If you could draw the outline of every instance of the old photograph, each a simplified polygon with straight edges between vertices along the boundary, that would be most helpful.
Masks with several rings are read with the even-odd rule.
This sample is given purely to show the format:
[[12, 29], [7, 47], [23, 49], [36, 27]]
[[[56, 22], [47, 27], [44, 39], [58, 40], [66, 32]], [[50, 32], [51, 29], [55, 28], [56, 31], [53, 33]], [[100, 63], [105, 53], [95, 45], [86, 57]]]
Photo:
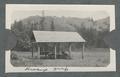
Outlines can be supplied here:
[[51, 68], [51, 67], [55, 68], [63, 67], [67, 67], [67, 68], [69, 72], [69, 68], [75, 67], [75, 68], [79, 67], [80, 68], [78, 69], [73, 69], [75, 70], [70, 69], [70, 71], [78, 71], [82, 70], [81, 68], [86, 69], [90, 67], [95, 68], [100, 68], [98, 67], [107, 68], [112, 62], [113, 66], [109, 68], [113, 68], [113, 72], [115, 69], [115, 51], [111, 52], [111, 50], [108, 46], [104, 41], [104, 37], [112, 30], [113, 30], [115, 25], [114, 10], [114, 6], [112, 5], [80, 5], [82, 6], [76, 5], [27, 5], [27, 4], [23, 6], [22, 4], [20, 5], [8, 4], [7, 7], [8, 8], [6, 14], [6, 24], [7, 22], [6, 28], [9, 28], [12, 32], [16, 36], [17, 40], [16, 46], [10, 50], [9, 55], [6, 60], [8, 60], [12, 67], [16, 68], [25, 67], [44, 67]]

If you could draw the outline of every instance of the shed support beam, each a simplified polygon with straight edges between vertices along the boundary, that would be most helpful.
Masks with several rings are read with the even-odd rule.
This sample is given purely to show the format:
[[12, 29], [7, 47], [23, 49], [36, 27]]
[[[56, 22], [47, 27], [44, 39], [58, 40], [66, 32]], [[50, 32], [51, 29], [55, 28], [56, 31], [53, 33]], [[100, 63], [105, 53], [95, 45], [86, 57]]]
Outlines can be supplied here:
[[38, 45], [38, 58], [40, 58], [40, 47]]
[[72, 55], [71, 54], [72, 50], [71, 49], [71, 43], [69, 46], [69, 53], [70, 59]]
[[55, 60], [56, 58], [56, 49], [57, 51], [56, 47], [56, 43], [55, 46]]
[[85, 47], [85, 43], [83, 43], [83, 47], [82, 54], [82, 59], [84, 59], [84, 55]]
[[33, 57], [33, 53], [34, 51], [33, 46], [31, 50], [32, 50], [32, 59]]

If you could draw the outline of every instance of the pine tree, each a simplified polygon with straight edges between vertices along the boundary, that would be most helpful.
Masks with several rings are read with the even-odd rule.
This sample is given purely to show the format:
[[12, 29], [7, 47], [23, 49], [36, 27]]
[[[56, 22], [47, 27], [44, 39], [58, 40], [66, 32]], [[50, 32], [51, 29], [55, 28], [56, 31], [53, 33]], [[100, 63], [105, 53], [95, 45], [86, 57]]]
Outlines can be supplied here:
[[55, 31], [54, 20], [55, 19], [52, 19], [51, 24], [51, 31]]
[[44, 11], [42, 11], [42, 15], [40, 23], [41, 27], [39, 30], [43, 30], [44, 32], [44, 23], [45, 19], [44, 15]]

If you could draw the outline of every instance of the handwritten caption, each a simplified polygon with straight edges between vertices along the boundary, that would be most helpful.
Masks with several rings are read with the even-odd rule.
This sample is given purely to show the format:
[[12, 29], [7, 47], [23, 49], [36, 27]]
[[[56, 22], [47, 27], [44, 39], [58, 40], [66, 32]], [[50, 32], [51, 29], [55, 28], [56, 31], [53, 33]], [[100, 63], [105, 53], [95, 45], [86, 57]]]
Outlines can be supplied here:
[[48, 71], [58, 72], [56, 71], [67, 72], [69, 70], [67, 66], [65, 67], [53, 67], [51, 68], [47, 67], [49, 68], [41, 67], [25, 67], [25, 71], [32, 72], [50, 72]]

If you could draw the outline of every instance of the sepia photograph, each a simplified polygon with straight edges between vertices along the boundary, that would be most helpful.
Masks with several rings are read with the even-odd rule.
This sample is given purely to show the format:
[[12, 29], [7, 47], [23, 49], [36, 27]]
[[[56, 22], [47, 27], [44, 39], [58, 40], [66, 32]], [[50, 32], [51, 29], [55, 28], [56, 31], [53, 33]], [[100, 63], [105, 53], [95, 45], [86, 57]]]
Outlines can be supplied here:
[[[33, 70], [43, 67], [43, 68], [47, 67], [47, 72], [54, 72], [57, 68], [58, 70], [56, 71], [63, 71], [60, 69], [66, 69], [67, 67], [68, 72], [71, 71], [81, 71], [83, 68], [83, 71], [89, 70], [89, 72], [93, 68], [97, 69], [99, 72], [99, 67], [101, 72], [105, 70], [102, 68], [106, 68], [109, 66], [110, 70], [107, 71], [114, 71], [115, 69], [115, 51], [110, 49], [106, 43], [105, 44], [104, 39], [109, 33], [109, 32], [115, 28], [114, 7], [114, 5], [61, 5], [33, 5], [7, 4], [6, 7], [6, 28], [11, 30], [14, 35], [16, 36], [17, 40], [16, 46], [9, 51], [10, 52], [6, 51], [6, 66], [9, 67], [7, 63], [11, 64], [11, 67], [18, 68], [23, 68], [25, 72], [27, 70], [29, 73], [30, 71], [34, 72]], [[53, 68], [54, 70], [49, 70], [49, 68]], [[18, 69], [19, 73], [24, 71], [21, 71]], [[58, 68], [60, 67], [66, 67], [64, 68]], [[8, 69], [7, 67], [7, 70], [11, 70], [10, 68]], [[23, 67], [28, 67], [24, 69]], [[15, 71], [17, 69], [13, 70], [11, 71]], [[35, 68], [30, 68], [30, 67], [34, 67]]]

